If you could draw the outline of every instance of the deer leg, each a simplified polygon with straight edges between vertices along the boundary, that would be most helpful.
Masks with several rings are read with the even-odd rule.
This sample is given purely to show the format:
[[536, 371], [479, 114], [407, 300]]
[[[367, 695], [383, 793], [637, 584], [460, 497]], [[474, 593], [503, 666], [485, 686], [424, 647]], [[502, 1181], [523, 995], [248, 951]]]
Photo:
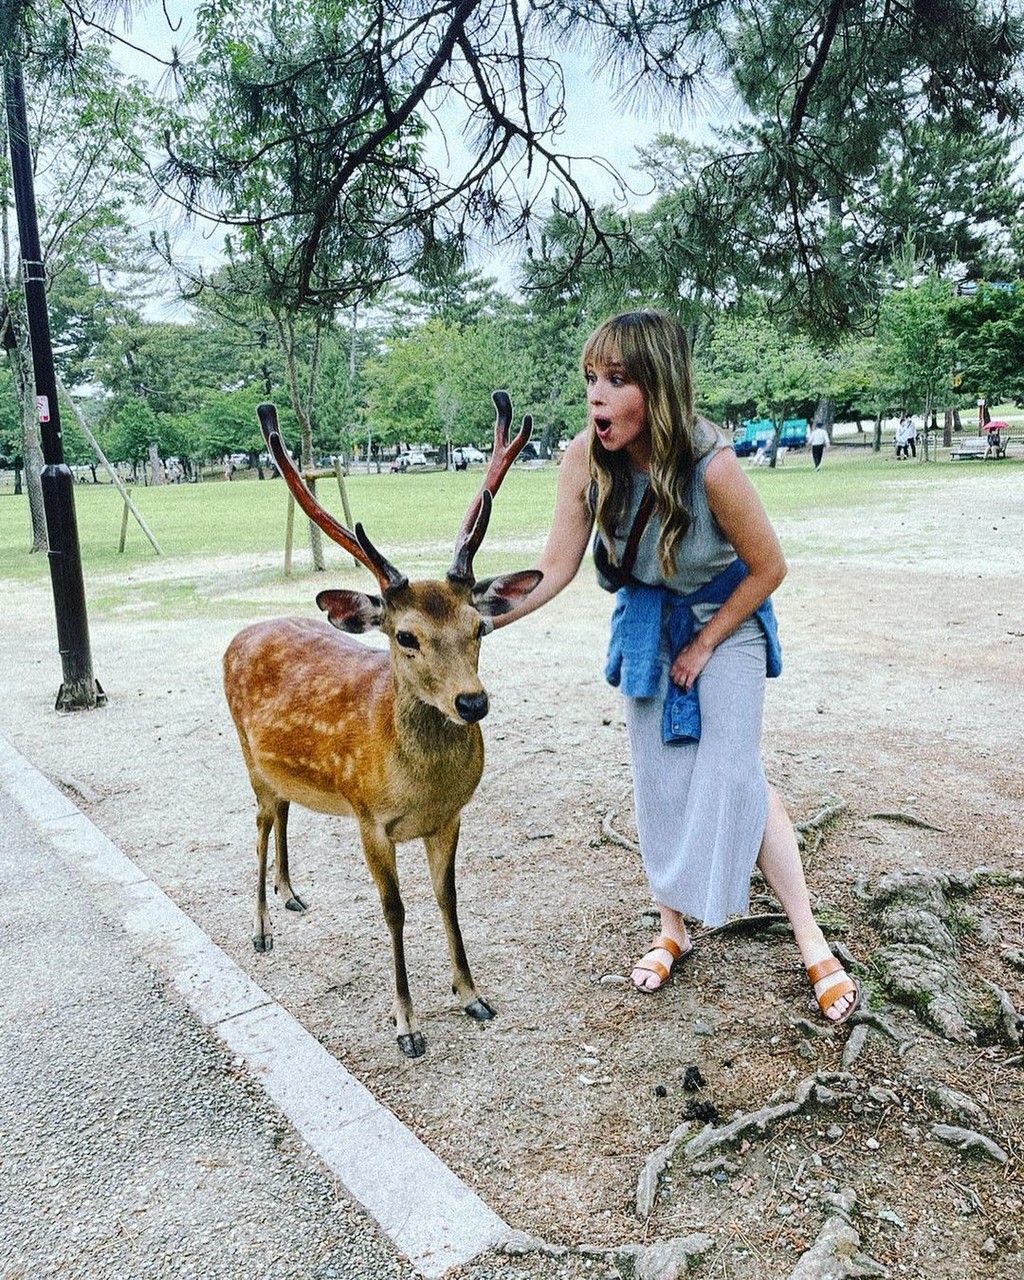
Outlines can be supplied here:
[[395, 994], [393, 1013], [399, 1048], [406, 1057], [415, 1058], [422, 1056], [426, 1050], [425, 1038], [419, 1028], [410, 996], [404, 952], [404, 932], [405, 910], [400, 892], [394, 843], [368, 824], [361, 828], [366, 860], [377, 887], [392, 942], [395, 980]]
[[254, 949], [259, 952], [270, 951], [273, 946], [272, 926], [266, 898], [266, 873], [269, 837], [277, 816], [277, 803], [274, 797], [257, 794], [256, 893], [256, 904], [253, 935]]
[[468, 1016], [479, 1021], [491, 1020], [497, 1011], [478, 992], [473, 981], [457, 916], [457, 896], [455, 874], [455, 858], [461, 823], [456, 819], [451, 825], [424, 839], [433, 887], [446, 932], [452, 965], [452, 989]]
[[289, 810], [289, 801], [283, 800], [278, 803], [274, 816], [273, 824], [275, 847], [275, 893], [284, 897], [286, 909], [298, 912], [306, 912], [307, 904], [293, 889], [290, 882], [287, 837], [287, 825]]

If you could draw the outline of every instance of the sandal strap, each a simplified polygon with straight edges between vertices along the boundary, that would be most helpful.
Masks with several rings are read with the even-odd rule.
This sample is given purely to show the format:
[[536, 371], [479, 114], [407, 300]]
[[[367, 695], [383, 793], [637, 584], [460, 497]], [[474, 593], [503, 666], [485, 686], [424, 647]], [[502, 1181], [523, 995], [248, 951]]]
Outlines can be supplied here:
[[807, 973], [812, 985], [826, 977], [843, 970], [843, 964], [832, 954], [827, 958], [813, 965], [807, 966]]
[[633, 972], [647, 972], [652, 973], [659, 977], [660, 981], [664, 983], [668, 980], [670, 973], [669, 969], [658, 961], [654, 960], [647, 964], [642, 964], [638, 963], [633, 966]]
[[845, 996], [857, 993], [858, 989], [854, 982], [848, 978], [828, 988], [817, 1000], [823, 1014], [827, 1012], [837, 1000]]
[[652, 942], [649, 950], [661, 949], [666, 951], [672, 956], [674, 961], [680, 959], [683, 953], [682, 949], [679, 944], [669, 937], [662, 935], [658, 935]]

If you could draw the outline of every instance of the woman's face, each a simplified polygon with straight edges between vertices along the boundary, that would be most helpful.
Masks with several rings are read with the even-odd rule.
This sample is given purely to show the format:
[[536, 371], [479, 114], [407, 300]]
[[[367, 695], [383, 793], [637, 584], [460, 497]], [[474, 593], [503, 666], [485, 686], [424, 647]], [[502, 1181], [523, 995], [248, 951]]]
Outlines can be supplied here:
[[593, 430], [604, 447], [611, 452], [626, 450], [635, 466], [646, 468], [650, 459], [650, 437], [647, 425], [645, 395], [636, 383], [628, 381], [622, 366], [614, 362], [604, 367], [587, 366], [586, 374], [588, 409]]

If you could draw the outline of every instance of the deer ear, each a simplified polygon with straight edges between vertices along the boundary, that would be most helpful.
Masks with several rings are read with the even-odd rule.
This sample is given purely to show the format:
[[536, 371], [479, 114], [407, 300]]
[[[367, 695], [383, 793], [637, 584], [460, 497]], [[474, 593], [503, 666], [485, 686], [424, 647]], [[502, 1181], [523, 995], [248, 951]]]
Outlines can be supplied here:
[[380, 597], [343, 589], [321, 591], [315, 599], [318, 607], [327, 613], [329, 622], [335, 627], [346, 632], [360, 634], [379, 626], [383, 615], [383, 602]]
[[472, 604], [484, 617], [495, 617], [508, 613], [532, 592], [542, 579], [542, 572], [535, 570], [526, 570], [479, 581], [472, 589]]

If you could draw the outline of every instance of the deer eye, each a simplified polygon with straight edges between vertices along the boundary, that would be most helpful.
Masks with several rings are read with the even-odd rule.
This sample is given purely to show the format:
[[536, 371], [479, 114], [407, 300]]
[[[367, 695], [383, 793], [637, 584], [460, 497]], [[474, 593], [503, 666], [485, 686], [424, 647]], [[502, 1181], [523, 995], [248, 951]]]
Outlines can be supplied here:
[[413, 633], [403, 630], [399, 630], [396, 634], [396, 641], [402, 647], [409, 650], [418, 650], [420, 646], [418, 639]]

